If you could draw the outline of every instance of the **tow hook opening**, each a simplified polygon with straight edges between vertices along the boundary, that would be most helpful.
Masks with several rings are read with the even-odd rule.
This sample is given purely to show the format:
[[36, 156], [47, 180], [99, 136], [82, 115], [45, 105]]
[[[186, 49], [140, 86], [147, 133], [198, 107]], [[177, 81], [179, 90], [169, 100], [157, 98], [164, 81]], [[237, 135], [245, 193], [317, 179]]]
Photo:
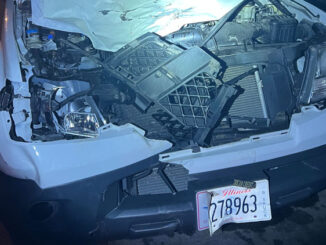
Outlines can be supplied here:
[[56, 205], [54, 202], [48, 201], [43, 201], [33, 204], [30, 208], [29, 213], [32, 220], [41, 222], [42, 221], [48, 220], [51, 216], [52, 217], [56, 210]]

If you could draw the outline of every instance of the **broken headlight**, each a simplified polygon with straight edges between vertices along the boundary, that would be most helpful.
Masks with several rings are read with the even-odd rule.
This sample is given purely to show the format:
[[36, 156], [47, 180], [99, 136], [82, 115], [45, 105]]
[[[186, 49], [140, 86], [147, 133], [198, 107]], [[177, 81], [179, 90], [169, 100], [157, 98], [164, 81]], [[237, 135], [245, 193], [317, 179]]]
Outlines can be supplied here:
[[61, 123], [60, 130], [63, 134], [67, 134], [86, 137], [95, 137], [99, 135], [99, 128], [107, 123], [106, 122], [99, 110], [92, 97], [86, 96], [75, 100], [68, 104], [66, 108], [62, 108], [67, 112], [64, 115], [63, 122]]
[[66, 134], [70, 134], [79, 136], [94, 137], [98, 136], [99, 132], [98, 133], [99, 124], [98, 120], [95, 114], [94, 113], [72, 112], [65, 115], [64, 120], [64, 133]]

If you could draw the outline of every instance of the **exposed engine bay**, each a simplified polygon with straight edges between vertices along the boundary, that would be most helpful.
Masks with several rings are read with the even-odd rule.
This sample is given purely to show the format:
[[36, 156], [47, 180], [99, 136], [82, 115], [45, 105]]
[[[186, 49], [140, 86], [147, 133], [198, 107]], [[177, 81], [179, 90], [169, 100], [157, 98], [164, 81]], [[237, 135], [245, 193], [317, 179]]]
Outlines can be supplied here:
[[182, 149], [195, 146], [212, 146], [243, 139], [255, 134], [288, 128], [292, 114], [300, 109], [300, 104], [305, 100], [298, 97], [305, 79], [304, 72], [307, 65], [304, 61], [309, 46], [319, 42], [326, 32], [326, 27], [321, 24], [303, 20], [299, 22], [279, 1], [270, 1], [267, 5], [256, 0], [246, 1], [225, 20], [188, 24], [178, 31], [163, 37], [149, 32], [115, 52], [96, 50], [86, 35], [55, 30], [34, 25], [30, 19], [30, 2], [26, 1], [17, 6], [16, 15], [19, 19], [16, 24], [21, 26], [21, 38], [16, 36], [23, 61], [33, 67], [33, 76], [28, 80], [29, 86], [32, 121], [31, 126], [33, 141], [48, 141], [89, 137], [96, 137], [101, 133], [101, 129], [111, 124], [122, 125], [130, 123], [146, 131], [146, 138], [165, 140], [174, 143], [174, 149]]

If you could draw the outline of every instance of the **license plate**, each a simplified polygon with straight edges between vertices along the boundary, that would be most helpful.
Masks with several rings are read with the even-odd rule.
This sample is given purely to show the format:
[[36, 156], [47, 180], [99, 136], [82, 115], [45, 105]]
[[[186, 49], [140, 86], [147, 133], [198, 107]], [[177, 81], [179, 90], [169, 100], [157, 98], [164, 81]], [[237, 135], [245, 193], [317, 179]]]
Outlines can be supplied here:
[[223, 225], [229, 223], [243, 223], [252, 222], [267, 221], [272, 219], [270, 203], [269, 186], [268, 180], [255, 181], [256, 184], [254, 188], [247, 188], [236, 186], [228, 186], [222, 187], [196, 193], [197, 211], [197, 218], [198, 230], [202, 230], [209, 229], [211, 234], [211, 235]]

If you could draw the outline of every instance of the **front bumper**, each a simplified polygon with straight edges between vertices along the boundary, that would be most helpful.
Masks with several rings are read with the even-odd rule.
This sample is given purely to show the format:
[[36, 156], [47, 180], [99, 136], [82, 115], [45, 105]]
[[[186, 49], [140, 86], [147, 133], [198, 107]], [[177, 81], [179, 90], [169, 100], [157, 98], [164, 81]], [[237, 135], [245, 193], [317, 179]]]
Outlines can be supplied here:
[[197, 174], [189, 176], [188, 189], [174, 194], [138, 195], [127, 195], [123, 193], [121, 180], [127, 176], [136, 174], [158, 164], [158, 156], [153, 157], [121, 169], [73, 183], [53, 188], [42, 190], [32, 181], [13, 178], [1, 173], [0, 178], [0, 206], [1, 214], [0, 218], [10, 230], [14, 230], [16, 234], [20, 234], [31, 239], [39, 239], [68, 241], [93, 241], [105, 239], [133, 238], [164, 233], [180, 232], [190, 234], [196, 231], [197, 227], [196, 204], [195, 198], [196, 192], [216, 187], [230, 185], [236, 179], [252, 181], [269, 178], [271, 203], [273, 209], [278, 208], [308, 197], [326, 188], [326, 145], [311, 150], [280, 158], [233, 168]]

